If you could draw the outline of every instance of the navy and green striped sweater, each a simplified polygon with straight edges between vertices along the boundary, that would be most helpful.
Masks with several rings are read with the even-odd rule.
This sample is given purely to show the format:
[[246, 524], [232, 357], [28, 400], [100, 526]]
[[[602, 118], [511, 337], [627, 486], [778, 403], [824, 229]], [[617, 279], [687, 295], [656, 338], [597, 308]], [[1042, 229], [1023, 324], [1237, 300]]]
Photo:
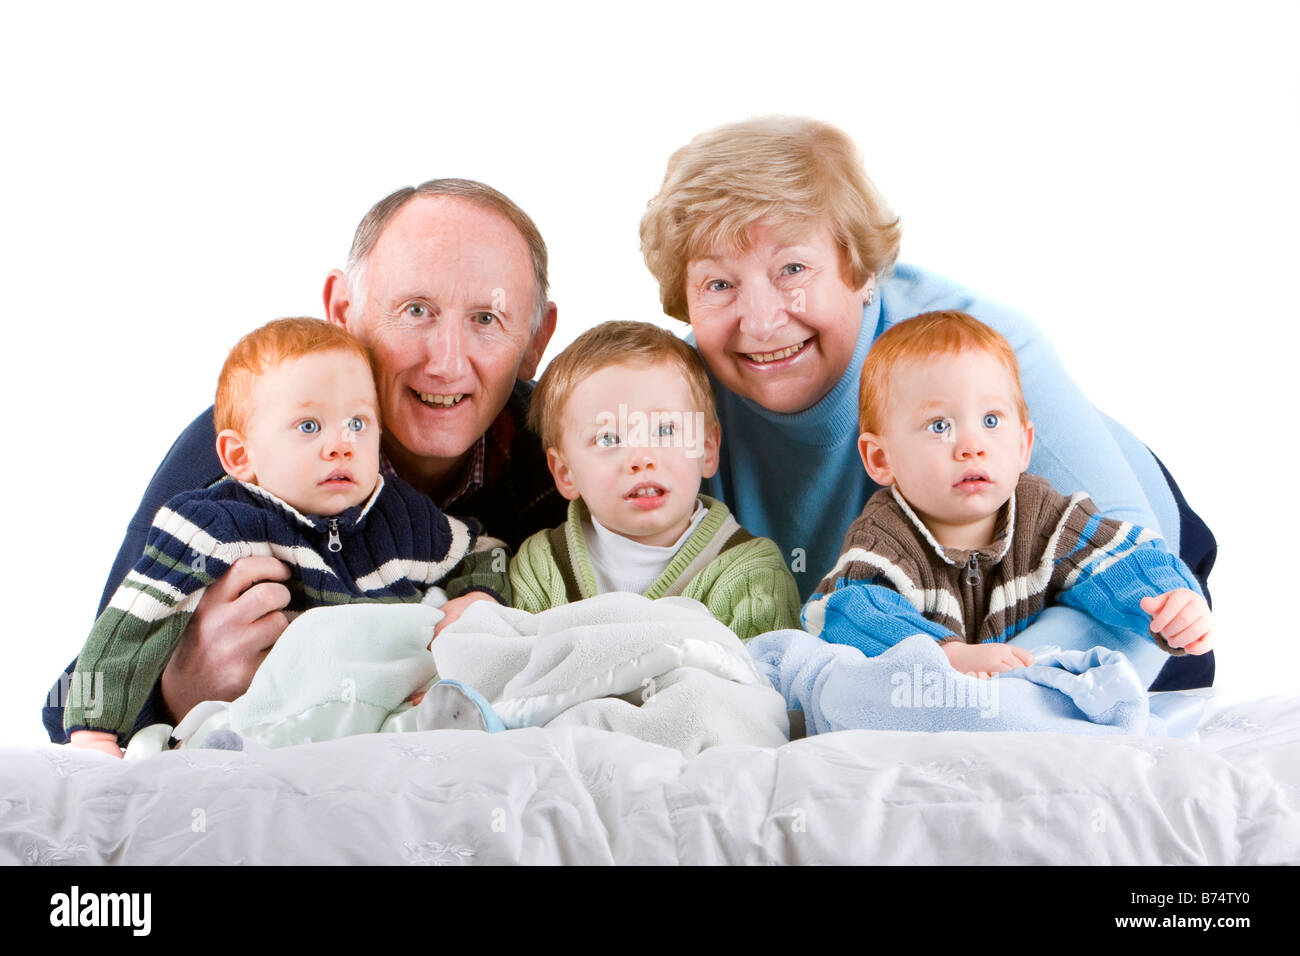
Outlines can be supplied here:
[[98, 618], [77, 661], [76, 675], [81, 687], [95, 690], [68, 701], [63, 721], [67, 732], [84, 729], [114, 732], [123, 745], [207, 586], [222, 576], [234, 562], [249, 555], [269, 555], [286, 563], [291, 569], [289, 616], [317, 606], [364, 602], [419, 602], [432, 585], [443, 583], [451, 597], [476, 589], [487, 591], [504, 603], [509, 603], [508, 579], [490, 571], [491, 554], [475, 550], [478, 527], [442, 513], [430, 500], [396, 477], [381, 478], [368, 500], [333, 517], [304, 515], [260, 487], [232, 480], [176, 496], [157, 512], [142, 555]]

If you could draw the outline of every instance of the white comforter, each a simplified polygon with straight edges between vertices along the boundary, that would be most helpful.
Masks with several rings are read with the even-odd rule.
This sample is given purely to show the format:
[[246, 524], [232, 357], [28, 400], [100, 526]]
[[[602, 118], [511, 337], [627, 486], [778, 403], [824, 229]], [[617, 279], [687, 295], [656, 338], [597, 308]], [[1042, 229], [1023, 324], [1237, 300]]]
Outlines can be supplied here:
[[0, 863], [672, 863], [975, 863], [1208, 864], [1300, 862], [1300, 697], [1289, 695], [1227, 707], [1211, 703], [1197, 741], [1045, 734], [842, 731], [770, 748], [737, 745], [713, 747], [693, 757], [621, 734], [581, 727], [523, 729], [492, 735], [463, 731], [360, 736], [251, 754], [189, 750], [131, 763], [61, 747], [0, 750]]

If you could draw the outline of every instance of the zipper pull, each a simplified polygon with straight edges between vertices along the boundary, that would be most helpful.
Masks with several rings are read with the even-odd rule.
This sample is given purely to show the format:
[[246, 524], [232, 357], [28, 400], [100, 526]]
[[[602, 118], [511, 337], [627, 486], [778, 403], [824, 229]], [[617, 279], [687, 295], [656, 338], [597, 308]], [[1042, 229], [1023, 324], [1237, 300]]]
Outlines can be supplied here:
[[978, 585], [980, 581], [980, 576], [978, 568], [978, 558], [976, 553], [972, 553], [969, 558], [966, 570], [966, 581], [968, 585], [973, 586]]
[[329, 519], [329, 534], [328, 549], [332, 552], [338, 552], [342, 550], [341, 539], [338, 530], [338, 518], [334, 517]]

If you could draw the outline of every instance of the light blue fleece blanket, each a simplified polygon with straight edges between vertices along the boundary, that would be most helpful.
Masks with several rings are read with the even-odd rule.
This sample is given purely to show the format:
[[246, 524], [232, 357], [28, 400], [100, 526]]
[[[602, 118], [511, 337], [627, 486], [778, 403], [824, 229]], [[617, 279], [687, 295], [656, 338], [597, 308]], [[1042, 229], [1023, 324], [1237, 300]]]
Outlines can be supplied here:
[[756, 637], [746, 645], [760, 670], [786, 699], [788, 708], [803, 711], [808, 735], [846, 729], [933, 731], [1038, 731], [1093, 734], [1192, 736], [1203, 705], [1196, 696], [1179, 694], [1149, 695], [1135, 668], [1122, 653], [1099, 646], [1085, 651], [1036, 648], [1034, 665], [1009, 671], [992, 680], [968, 677], [953, 669], [935, 639], [925, 635], [910, 636], [880, 656], [868, 657], [856, 648], [825, 642], [800, 630], [779, 630]]

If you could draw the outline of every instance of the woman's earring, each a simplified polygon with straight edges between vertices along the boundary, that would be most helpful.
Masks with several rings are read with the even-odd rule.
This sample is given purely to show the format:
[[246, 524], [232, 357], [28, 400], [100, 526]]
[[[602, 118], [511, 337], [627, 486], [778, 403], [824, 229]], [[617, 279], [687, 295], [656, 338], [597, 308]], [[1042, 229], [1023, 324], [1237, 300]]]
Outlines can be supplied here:
[[868, 290], [867, 296], [864, 303], [865, 306], [870, 306], [874, 302], [875, 292], [874, 286]]

